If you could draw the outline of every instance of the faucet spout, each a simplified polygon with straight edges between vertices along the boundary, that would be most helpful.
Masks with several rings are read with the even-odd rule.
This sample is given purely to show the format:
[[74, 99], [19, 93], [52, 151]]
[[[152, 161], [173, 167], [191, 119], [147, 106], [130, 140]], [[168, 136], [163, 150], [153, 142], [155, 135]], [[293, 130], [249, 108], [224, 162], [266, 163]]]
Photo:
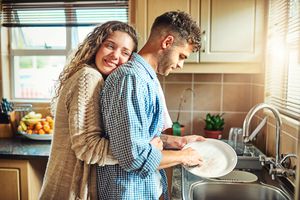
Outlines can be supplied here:
[[277, 109], [272, 106], [265, 103], [260, 103], [251, 108], [247, 115], [246, 115], [245, 119], [243, 123], [243, 131], [244, 143], [250, 142], [249, 141], [249, 133], [250, 123], [254, 115], [260, 110], [265, 108], [271, 110], [275, 118], [276, 124], [276, 145], [275, 149], [276, 153], [275, 162], [277, 166], [279, 164], [280, 154], [280, 136], [282, 121], [280, 117], [280, 115]]

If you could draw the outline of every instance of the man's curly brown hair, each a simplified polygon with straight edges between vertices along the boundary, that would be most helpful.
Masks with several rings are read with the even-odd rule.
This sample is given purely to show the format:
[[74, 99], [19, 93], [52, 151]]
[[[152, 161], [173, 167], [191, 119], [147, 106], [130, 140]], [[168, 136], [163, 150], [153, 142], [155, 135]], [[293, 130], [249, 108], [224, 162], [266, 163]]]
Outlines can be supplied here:
[[150, 37], [155, 34], [174, 34], [175, 38], [175, 44], [179, 44], [185, 41], [193, 45], [193, 52], [198, 52], [201, 46], [200, 43], [201, 32], [200, 28], [196, 22], [192, 19], [190, 15], [184, 12], [180, 11], [169, 11], [157, 17], [152, 25]]

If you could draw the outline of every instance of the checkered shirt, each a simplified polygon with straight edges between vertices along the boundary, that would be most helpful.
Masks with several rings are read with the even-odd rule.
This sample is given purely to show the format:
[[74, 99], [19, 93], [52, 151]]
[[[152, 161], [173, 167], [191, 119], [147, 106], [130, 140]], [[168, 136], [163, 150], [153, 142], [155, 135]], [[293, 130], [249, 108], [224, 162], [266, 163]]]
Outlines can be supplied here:
[[167, 189], [167, 178], [164, 170], [156, 171], [163, 156], [160, 151], [149, 143], [154, 136], [160, 136], [163, 126], [162, 111], [163, 107], [159, 95], [157, 75], [152, 68], [142, 57], [137, 54], [133, 54], [132, 59], [128, 62], [116, 70], [106, 79], [104, 87], [101, 94], [101, 103], [103, 127], [110, 142], [112, 153], [119, 163], [118, 165], [97, 166], [97, 188], [99, 200], [159, 200], [158, 177], [160, 173], [163, 190], [164, 199], [169, 199]]

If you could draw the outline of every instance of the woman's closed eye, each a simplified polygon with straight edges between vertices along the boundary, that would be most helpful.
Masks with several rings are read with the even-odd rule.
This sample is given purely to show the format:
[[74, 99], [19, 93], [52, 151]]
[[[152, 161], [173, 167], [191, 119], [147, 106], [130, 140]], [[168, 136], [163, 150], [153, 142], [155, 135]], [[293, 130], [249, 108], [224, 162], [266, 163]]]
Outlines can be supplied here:
[[131, 54], [132, 53], [128, 50], [124, 50], [123, 53], [124, 56], [129, 57]]

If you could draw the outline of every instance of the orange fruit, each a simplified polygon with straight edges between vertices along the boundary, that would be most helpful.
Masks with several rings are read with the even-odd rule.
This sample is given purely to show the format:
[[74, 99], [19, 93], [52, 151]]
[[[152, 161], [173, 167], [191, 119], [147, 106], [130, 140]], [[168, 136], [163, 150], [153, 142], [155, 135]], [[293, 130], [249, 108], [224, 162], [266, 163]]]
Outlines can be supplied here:
[[41, 121], [42, 125], [49, 124], [49, 122], [47, 121], [42, 121], [42, 123]]
[[42, 126], [41, 122], [37, 122], [36, 126], [35, 124], [35, 129], [38, 130], [42, 129], [43, 128], [43, 124]]
[[49, 133], [51, 130], [50, 126], [47, 124], [46, 123], [43, 127], [44, 131], [47, 133]]
[[38, 132], [38, 134], [45, 134], [45, 131], [43, 129], [39, 129]]
[[46, 121], [48, 122], [52, 122], [53, 120], [54, 119], [50, 116], [46, 116]]

